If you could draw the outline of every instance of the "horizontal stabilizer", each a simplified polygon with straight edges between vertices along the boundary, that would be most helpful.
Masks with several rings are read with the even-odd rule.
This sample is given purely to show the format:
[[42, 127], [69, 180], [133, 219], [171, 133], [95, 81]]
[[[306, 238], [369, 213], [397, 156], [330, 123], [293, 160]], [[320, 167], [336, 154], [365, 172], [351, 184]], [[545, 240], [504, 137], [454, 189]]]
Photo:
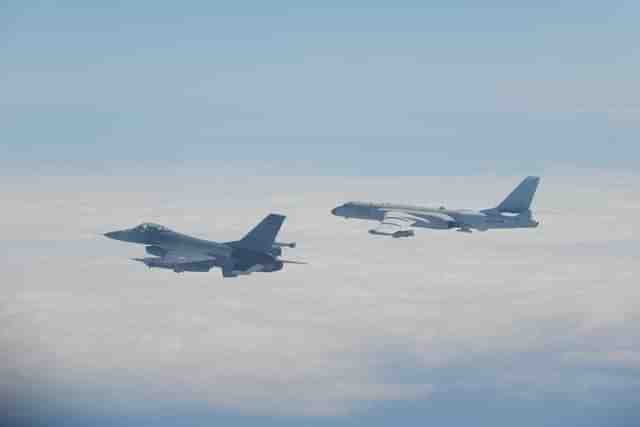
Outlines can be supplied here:
[[308, 265], [308, 263], [306, 262], [300, 261], [286, 260], [280, 259], [279, 261], [283, 263], [284, 264], [291, 264], [304, 265]]

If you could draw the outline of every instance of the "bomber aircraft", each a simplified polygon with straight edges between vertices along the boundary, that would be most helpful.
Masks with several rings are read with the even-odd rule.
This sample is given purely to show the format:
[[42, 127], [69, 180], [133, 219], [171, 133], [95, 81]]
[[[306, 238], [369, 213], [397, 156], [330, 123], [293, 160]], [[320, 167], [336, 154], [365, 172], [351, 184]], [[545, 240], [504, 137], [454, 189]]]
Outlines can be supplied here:
[[539, 222], [534, 220], [530, 209], [531, 203], [539, 183], [540, 177], [530, 176], [524, 179], [502, 202], [493, 208], [480, 210], [458, 209], [448, 209], [442, 206], [438, 208], [432, 208], [384, 203], [358, 202], [348, 202], [333, 209], [331, 214], [342, 217], [378, 221], [379, 225], [368, 232], [375, 235], [391, 236], [395, 238], [410, 237], [414, 235], [413, 227], [436, 229], [456, 229], [457, 231], [469, 233], [473, 230], [484, 231], [491, 229], [533, 228], [538, 226]]
[[283, 269], [284, 264], [305, 264], [301, 262], [280, 259], [283, 247], [295, 248], [295, 243], [278, 243], [275, 239], [285, 219], [283, 215], [270, 214], [240, 240], [222, 243], [201, 239], [173, 231], [161, 225], [150, 223], [144, 223], [133, 228], [105, 233], [105, 237], [130, 243], [143, 244], [147, 253], [154, 256], [132, 259], [143, 263], [150, 268], [170, 269], [177, 273], [186, 272], [207, 272], [214, 267], [221, 267], [223, 277], [234, 277], [259, 272], [274, 272]]

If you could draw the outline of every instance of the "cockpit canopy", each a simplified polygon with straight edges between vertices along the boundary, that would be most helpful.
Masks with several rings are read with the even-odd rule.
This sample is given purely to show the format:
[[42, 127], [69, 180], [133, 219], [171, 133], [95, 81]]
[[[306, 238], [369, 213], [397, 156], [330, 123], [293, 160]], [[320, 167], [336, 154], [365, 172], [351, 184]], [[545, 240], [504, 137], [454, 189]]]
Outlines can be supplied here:
[[371, 207], [375, 204], [368, 202], [355, 201], [351, 201], [346, 203], [342, 206], [352, 208]]
[[144, 223], [134, 228], [134, 230], [142, 232], [158, 232], [169, 231], [169, 229], [161, 225], [152, 223]]

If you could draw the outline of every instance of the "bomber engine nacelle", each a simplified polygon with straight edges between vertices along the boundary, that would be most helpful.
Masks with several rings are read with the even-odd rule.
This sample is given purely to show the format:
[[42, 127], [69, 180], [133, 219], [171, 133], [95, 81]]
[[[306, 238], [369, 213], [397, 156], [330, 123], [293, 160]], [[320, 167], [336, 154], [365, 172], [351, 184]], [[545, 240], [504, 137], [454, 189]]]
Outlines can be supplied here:
[[168, 251], [158, 246], [146, 246], [145, 249], [147, 253], [156, 256], [162, 257], [166, 255]]

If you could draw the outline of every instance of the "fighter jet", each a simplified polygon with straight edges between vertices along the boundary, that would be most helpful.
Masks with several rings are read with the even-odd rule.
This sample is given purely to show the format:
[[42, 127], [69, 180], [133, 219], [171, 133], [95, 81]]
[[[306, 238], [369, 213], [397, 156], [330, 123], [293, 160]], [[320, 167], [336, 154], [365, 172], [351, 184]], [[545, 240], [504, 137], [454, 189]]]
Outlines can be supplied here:
[[448, 209], [442, 206], [438, 208], [432, 208], [384, 203], [358, 202], [349, 202], [332, 209], [332, 214], [340, 217], [379, 221], [379, 225], [368, 232], [372, 234], [398, 238], [414, 236], [414, 231], [410, 228], [452, 229], [469, 234], [472, 230], [483, 231], [490, 229], [532, 228], [538, 227], [539, 222], [534, 220], [530, 209], [531, 203], [539, 183], [540, 177], [530, 176], [524, 179], [497, 207], [482, 210], [454, 209]]
[[207, 272], [214, 267], [221, 267], [223, 277], [227, 278], [259, 272], [275, 272], [283, 269], [284, 264], [304, 264], [299, 262], [280, 259], [284, 247], [294, 248], [296, 243], [281, 243], [274, 241], [285, 219], [282, 215], [270, 214], [240, 240], [222, 243], [200, 239], [173, 231], [161, 225], [150, 223], [145, 223], [130, 229], [110, 232], [103, 234], [109, 238], [126, 242], [145, 245], [145, 250], [152, 257], [136, 258], [132, 259], [141, 262], [150, 268], [170, 269], [177, 273], [186, 272]]

